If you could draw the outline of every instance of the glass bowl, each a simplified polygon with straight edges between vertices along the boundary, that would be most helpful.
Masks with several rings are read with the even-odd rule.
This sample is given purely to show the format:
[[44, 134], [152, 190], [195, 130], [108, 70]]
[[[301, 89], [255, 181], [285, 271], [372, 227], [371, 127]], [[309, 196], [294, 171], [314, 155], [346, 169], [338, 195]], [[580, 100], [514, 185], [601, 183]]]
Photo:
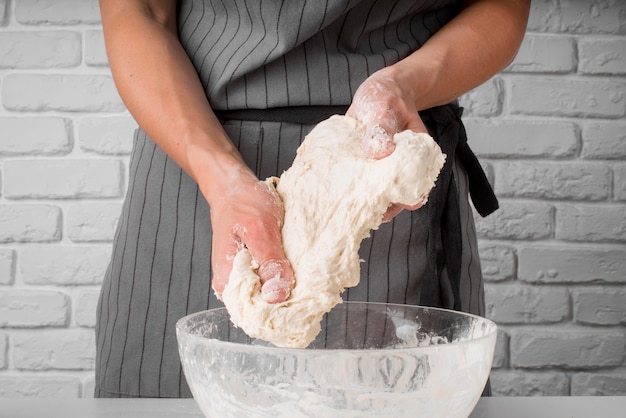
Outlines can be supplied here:
[[491, 369], [496, 339], [496, 325], [488, 319], [450, 310], [404, 305], [357, 302], [343, 302], [324, 317], [321, 331], [314, 342], [306, 349], [278, 348], [264, 341], [252, 339], [231, 323], [226, 307], [190, 314], [176, 323], [179, 352], [185, 375], [193, 395], [206, 417], [333, 417], [430, 417], [468, 417], [482, 393]]

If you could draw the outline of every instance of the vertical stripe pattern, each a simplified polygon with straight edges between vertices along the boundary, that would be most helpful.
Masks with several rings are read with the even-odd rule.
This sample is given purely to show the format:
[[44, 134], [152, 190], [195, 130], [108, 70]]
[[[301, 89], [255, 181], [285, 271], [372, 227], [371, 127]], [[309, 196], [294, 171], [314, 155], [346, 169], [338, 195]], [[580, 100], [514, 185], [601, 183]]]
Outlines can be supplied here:
[[97, 314], [97, 390], [109, 387], [122, 394], [130, 396], [188, 396], [189, 392], [172, 359], [178, 360], [174, 329], [176, 321], [187, 313], [220, 305], [210, 289], [210, 267], [211, 236], [208, 206], [199, 196], [197, 185], [142, 132], [138, 130], [131, 159], [131, 182], [116, 235], [112, 259], [103, 284]]
[[181, 0], [179, 4], [180, 38], [196, 68], [214, 109], [238, 109], [314, 105], [348, 105], [356, 89], [368, 75], [405, 57], [417, 49], [435, 32], [458, 12], [460, 2], [451, 0], [410, 1], [406, 0], [305, 0], [297, 1], [267, 0]]
[[[213, 105], [221, 109], [254, 108], [294, 105], [349, 104], [355, 89], [368, 74], [403, 57], [416, 48], [453, 16], [456, 6], [447, 1], [363, 0], [233, 0], [182, 0], [180, 4], [179, 22], [181, 39], [198, 72]], [[102, 288], [97, 313], [96, 397], [188, 397], [190, 392], [180, 367], [175, 336], [175, 322], [185, 314], [222, 306], [211, 291], [211, 232], [209, 208], [197, 186], [142, 130], [137, 130], [131, 159], [129, 187], [115, 238], [111, 261]], [[384, 224], [362, 243], [360, 254], [364, 261], [359, 285], [346, 291], [344, 299], [417, 304], [422, 300], [421, 283], [429, 261], [425, 253], [429, 237], [427, 210], [402, 213], [391, 222]], [[281, 122], [229, 121], [224, 127], [246, 162], [260, 178], [279, 175], [290, 166], [303, 137], [313, 127]], [[455, 163], [454, 174], [460, 197], [461, 226], [464, 230], [462, 270], [468, 274], [461, 287], [461, 304], [464, 310], [483, 314], [482, 288], [471, 209], [467, 200], [467, 182], [462, 167]]]
[[[190, 395], [180, 367], [175, 336], [175, 321], [188, 313], [221, 306], [210, 288], [210, 264], [211, 236], [208, 205], [199, 192], [196, 184], [157, 147], [142, 131], [138, 131], [131, 169], [134, 173], [116, 237], [114, 253], [102, 290], [98, 311], [97, 341], [98, 347], [96, 396], [142, 396], [177, 397]], [[428, 212], [425, 208], [413, 212], [405, 211], [375, 231], [362, 243], [360, 255], [364, 260], [359, 286], [345, 290], [345, 300], [420, 304], [422, 280], [429, 260], [425, 251], [429, 237]], [[285, 123], [232, 121], [224, 127], [248, 163], [260, 178], [277, 175], [290, 166], [303, 137], [311, 127]], [[462, 259], [461, 310], [484, 315], [481, 276], [471, 209], [467, 197], [467, 178], [459, 163], [453, 167], [461, 203], [461, 224], [464, 231]]]

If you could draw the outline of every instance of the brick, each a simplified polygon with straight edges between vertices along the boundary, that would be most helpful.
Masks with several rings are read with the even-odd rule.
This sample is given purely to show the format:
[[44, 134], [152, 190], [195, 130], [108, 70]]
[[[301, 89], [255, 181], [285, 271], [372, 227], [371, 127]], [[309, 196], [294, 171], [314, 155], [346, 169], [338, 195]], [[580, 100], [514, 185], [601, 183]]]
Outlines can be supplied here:
[[74, 242], [110, 242], [113, 240], [121, 210], [121, 204], [115, 203], [106, 204], [84, 203], [80, 203], [71, 206], [68, 211], [67, 220], [68, 237]]
[[80, 379], [74, 377], [58, 376], [41, 376], [40, 374], [32, 375], [19, 374], [14, 375], [0, 375], [0, 398], [51, 398], [58, 399], [77, 398], [80, 394]]
[[510, 91], [509, 104], [511, 114], [540, 115], [544, 116], [549, 115], [567, 117], [595, 117], [616, 118], [624, 116], [626, 108], [626, 83], [618, 80], [599, 78], [580, 78], [515, 76], [507, 78], [508, 87]]
[[68, 296], [61, 292], [25, 289], [4, 289], [0, 288], [0, 327], [29, 328], [38, 327], [53, 326], [57, 327], [67, 325], [70, 311], [70, 301]]
[[132, 117], [94, 117], [92, 118], [86, 118], [81, 121], [79, 127], [79, 140], [80, 148], [87, 152], [92, 152], [105, 155], [128, 155], [132, 151], [134, 132], [137, 128], [137, 124]]
[[8, 4], [9, 0], [0, 0], [0, 26], [5, 26], [8, 24], [9, 18], [9, 8]]
[[493, 185], [495, 182], [495, 174], [494, 169], [492, 164], [488, 162], [483, 160], [484, 161], [480, 161], [481, 166], [485, 174], [490, 185]]
[[474, 152], [480, 157], [506, 158], [511, 157], [544, 157], [548, 158], [561, 157], [570, 157], [576, 155], [580, 147], [579, 142], [579, 135], [577, 126], [573, 123], [535, 120], [530, 121], [510, 119], [483, 119], [471, 118], [464, 120], [468, 136], [468, 142]]
[[555, 238], [570, 241], [624, 242], [626, 242], [626, 209], [624, 205], [605, 205], [563, 204], [558, 206], [556, 213], [556, 223]]
[[497, 77], [489, 80], [478, 87], [460, 97], [459, 101], [464, 110], [464, 115], [468, 116], [481, 117], [495, 116], [500, 114], [502, 110], [502, 92], [501, 81]]
[[6, 334], [0, 333], [0, 370], [2, 370], [8, 368], [8, 337]]
[[593, 201], [606, 200], [610, 194], [611, 169], [604, 164], [569, 162], [525, 162], [521, 161], [507, 162], [502, 161], [494, 165], [496, 172], [495, 192], [498, 196], [509, 197], [520, 197], [542, 199], [574, 200]]
[[497, 333], [497, 337], [492, 366], [492, 368], [496, 369], [500, 368], [504, 368], [508, 366], [509, 339], [508, 335], [504, 330], [499, 329]]
[[479, 238], [496, 239], [534, 240], [539, 239], [549, 238], [553, 235], [554, 225], [553, 215], [554, 209], [553, 205], [535, 202], [513, 202], [500, 199], [500, 209], [487, 217], [483, 218], [479, 217], [476, 220], [476, 228]]
[[486, 281], [501, 281], [513, 278], [516, 274], [516, 256], [514, 248], [508, 246], [489, 244], [479, 242], [479, 249], [482, 271]]
[[15, 5], [15, 17], [18, 23], [30, 25], [56, 25], [95, 24], [100, 22], [100, 13], [98, 4], [98, 0], [83, 0], [79, 1], [71, 0], [18, 0]]
[[8, 249], [0, 249], [0, 285], [5, 285], [14, 283], [15, 270], [15, 266], [16, 254], [14, 250]]
[[24, 283], [35, 285], [83, 285], [100, 284], [105, 273], [110, 256], [110, 246], [29, 246], [23, 248], [20, 252], [19, 276]]
[[569, 73], [575, 71], [577, 62], [576, 55], [575, 43], [573, 39], [568, 37], [544, 35], [542, 34], [526, 34], [514, 61], [504, 70], [508, 72], [530, 72], [551, 73], [555, 74], [560, 73]]
[[79, 65], [81, 60], [81, 41], [79, 32], [61, 31], [20, 31], [18, 32], [0, 32], [0, 69], [31, 69], [64, 68], [75, 67]]
[[582, 324], [601, 325], [621, 325], [626, 324], [626, 290], [604, 288], [579, 290], [577, 289], [572, 291], [573, 305], [574, 321]]
[[589, 283], [626, 283], [626, 249], [622, 248], [590, 246], [554, 246], [534, 245], [530, 247], [523, 247], [518, 250], [518, 275], [520, 280], [532, 283], [570, 283], [574, 284]]
[[119, 197], [123, 196], [123, 165], [119, 160], [89, 159], [39, 159], [37, 160], [14, 160], [6, 161], [4, 165], [5, 183], [5, 197], [14, 199], [29, 198], [46, 198], [51, 199], [89, 197], [94, 198]]
[[64, 155], [72, 151], [71, 123], [70, 119], [51, 117], [2, 117], [0, 120], [0, 132], [2, 132], [2, 141], [0, 141], [0, 156], [10, 156], [30, 154], [41, 155]]
[[100, 294], [100, 290], [83, 290], [75, 298], [75, 321], [77, 325], [83, 327], [94, 328], [96, 324], [96, 308]]
[[1, 99], [5, 108], [14, 111], [34, 112], [45, 111], [84, 112], [119, 112], [124, 111], [125, 107], [120, 98], [111, 77], [107, 75], [45, 74], [10, 74], [5, 77], [2, 87]]
[[492, 384], [493, 396], [565, 396], [569, 395], [569, 379], [565, 373], [557, 372], [510, 370], [496, 370], [491, 373], [490, 379]]
[[626, 123], [614, 121], [605, 122], [591, 123], [583, 125], [582, 134], [582, 145], [581, 156], [586, 159], [626, 159]]
[[48, 205], [32, 204], [17, 204], [15, 205], [0, 205], [0, 243], [21, 242], [49, 242], [61, 240], [61, 212], [60, 208]]
[[616, 200], [622, 201], [626, 201], [626, 164], [619, 164], [613, 168], [614, 174], [614, 196]]
[[486, 316], [499, 324], [528, 324], [555, 323], [569, 318], [569, 297], [567, 289], [540, 287], [532, 287], [515, 284], [485, 285]]
[[84, 379], [83, 384], [81, 397], [84, 398], [92, 398], [94, 397], [95, 387], [95, 376], [94, 378], [93, 376], [86, 379]]
[[103, 32], [100, 30], [89, 30], [85, 32], [85, 62], [88, 66], [101, 67], [106, 67], [109, 65], [105, 47]]
[[9, 0], [0, 0], [0, 25], [4, 25], [7, 22], [8, 18], [7, 1]]
[[580, 369], [618, 366], [623, 363], [626, 343], [626, 337], [622, 331], [606, 330], [590, 330], [586, 328], [574, 328], [568, 329], [562, 327], [560, 328], [528, 329], [512, 331], [510, 345], [511, 367], [527, 368], [536, 369], [541, 368]]
[[563, 0], [559, 1], [547, 0], [534, 0], [531, 4], [531, 10], [527, 29], [532, 32], [547, 32], [589, 34], [605, 33], [610, 34], [624, 33], [623, 17], [626, 12], [626, 4], [619, 0], [613, 0], [598, 2], [590, 2], [575, 0]]
[[571, 396], [623, 396], [626, 391], [626, 368], [621, 368], [608, 372], [585, 372], [573, 374], [571, 378]]
[[19, 370], [41, 371], [46, 370], [93, 370], [95, 361], [95, 336], [92, 330], [65, 330], [53, 331], [46, 330], [37, 332], [21, 333], [13, 335], [13, 359], [14, 367]]
[[[583, 37], [578, 40], [579, 66], [579, 72], [583, 74], [599, 74], [622, 75], [626, 74], [626, 43], [623, 37], [607, 38], [599, 38], [593, 37], [587, 38]], [[626, 14], [626, 7], [624, 11]]]

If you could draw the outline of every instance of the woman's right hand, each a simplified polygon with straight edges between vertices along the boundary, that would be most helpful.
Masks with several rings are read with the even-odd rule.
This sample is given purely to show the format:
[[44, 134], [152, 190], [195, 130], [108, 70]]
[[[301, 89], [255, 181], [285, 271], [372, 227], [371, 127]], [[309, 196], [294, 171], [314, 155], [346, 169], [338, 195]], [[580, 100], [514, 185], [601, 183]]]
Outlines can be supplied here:
[[243, 167], [236, 172], [225, 191], [211, 199], [211, 219], [213, 231], [212, 264], [213, 273], [212, 286], [219, 298], [231, 274], [234, 256], [245, 246], [259, 265], [257, 273], [261, 279], [263, 299], [270, 303], [277, 303], [286, 300], [289, 296], [294, 284], [294, 274], [291, 266], [285, 255], [282, 245], [281, 227], [283, 222], [284, 210], [280, 197], [267, 183], [259, 181], [247, 167]]
[[186, 173], [198, 183], [211, 208], [213, 232], [213, 247], [214, 289], [219, 296], [228, 280], [235, 254], [245, 245], [260, 265], [258, 273], [261, 278], [264, 298], [270, 302], [278, 302], [288, 298], [293, 285], [293, 272], [283, 250], [280, 229], [283, 214], [280, 200], [247, 168], [213, 112], [196, 71], [178, 38], [176, 0], [99, 0], [109, 62], [119, 92], [129, 111], [144, 130]]

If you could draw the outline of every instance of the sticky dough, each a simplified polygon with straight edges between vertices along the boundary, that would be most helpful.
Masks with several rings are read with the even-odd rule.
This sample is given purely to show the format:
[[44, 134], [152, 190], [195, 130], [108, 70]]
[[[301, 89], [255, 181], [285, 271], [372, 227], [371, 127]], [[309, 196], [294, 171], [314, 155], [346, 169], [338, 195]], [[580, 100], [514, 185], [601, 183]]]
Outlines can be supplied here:
[[278, 178], [266, 179], [284, 203], [285, 213], [282, 235], [285, 252], [294, 269], [296, 280], [291, 296], [287, 301], [276, 304], [266, 303], [261, 296], [261, 285], [256, 270], [258, 266], [247, 249], [242, 249], [235, 257], [232, 271], [222, 297], [234, 324], [244, 330], [249, 336], [262, 339], [281, 347], [306, 347], [319, 334], [322, 316], [342, 301], [341, 294], [344, 289], [358, 284], [360, 276], [360, 260], [358, 252], [361, 241], [380, 225], [384, 214], [391, 202], [412, 205], [425, 201], [445, 161], [445, 156], [430, 135], [404, 131], [393, 136], [397, 147], [391, 155], [379, 160], [368, 159], [359, 147], [365, 127], [351, 117], [335, 115], [317, 125], [304, 140], [291, 167]]

